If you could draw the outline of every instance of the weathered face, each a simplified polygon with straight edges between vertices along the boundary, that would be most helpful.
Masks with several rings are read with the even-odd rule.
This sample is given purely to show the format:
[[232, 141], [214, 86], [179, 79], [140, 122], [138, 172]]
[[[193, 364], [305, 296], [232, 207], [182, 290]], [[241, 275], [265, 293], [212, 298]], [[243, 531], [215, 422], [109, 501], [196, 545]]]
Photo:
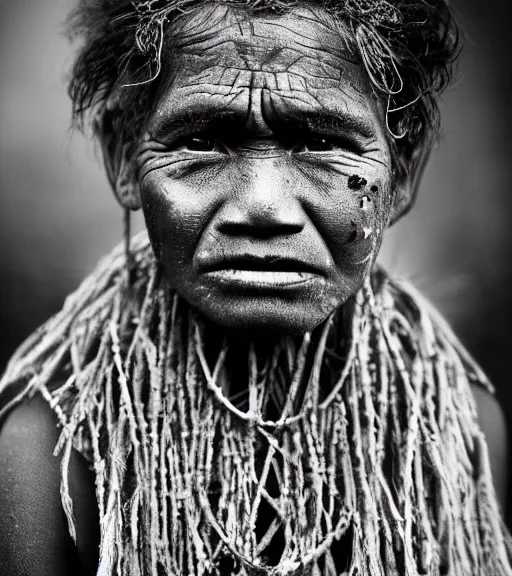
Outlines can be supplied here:
[[358, 290], [377, 254], [390, 209], [391, 169], [384, 114], [353, 54], [348, 50], [338, 29], [304, 10], [273, 17], [247, 17], [219, 8], [205, 18], [198, 15], [188, 20], [167, 59], [174, 72], [166, 71], [167, 57], [164, 52], [164, 80], [137, 157], [142, 204], [152, 244], [171, 282], [181, 295], [213, 321], [228, 327], [274, 328], [299, 333], [312, 329]]

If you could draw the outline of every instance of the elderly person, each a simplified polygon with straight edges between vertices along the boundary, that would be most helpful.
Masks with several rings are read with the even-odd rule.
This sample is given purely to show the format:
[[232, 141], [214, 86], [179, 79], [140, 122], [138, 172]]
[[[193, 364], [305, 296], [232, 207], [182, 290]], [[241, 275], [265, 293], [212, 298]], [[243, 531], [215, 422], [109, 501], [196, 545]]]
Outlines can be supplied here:
[[[0, 435], [0, 565], [2, 574], [44, 576], [95, 574], [107, 576], [210, 575], [512, 575], [510, 537], [500, 517], [499, 496], [503, 488], [504, 422], [487, 380], [437, 312], [409, 285], [391, 280], [375, 263], [385, 229], [409, 210], [438, 129], [437, 97], [449, 80], [458, 45], [457, 29], [445, 0], [82, 0], [71, 21], [72, 30], [84, 38], [69, 86], [77, 123], [90, 125], [102, 148], [107, 175], [126, 216], [125, 240], [69, 298], [62, 309], [15, 353], [2, 380], [2, 431]], [[149, 233], [130, 239], [129, 212], [142, 208]]]

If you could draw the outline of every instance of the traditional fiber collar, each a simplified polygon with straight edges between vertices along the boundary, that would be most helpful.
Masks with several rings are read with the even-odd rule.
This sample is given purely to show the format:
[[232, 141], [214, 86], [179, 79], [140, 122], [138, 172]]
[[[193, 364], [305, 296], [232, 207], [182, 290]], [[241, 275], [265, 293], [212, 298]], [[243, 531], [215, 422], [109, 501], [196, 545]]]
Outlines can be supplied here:
[[[489, 383], [437, 312], [408, 285], [392, 281], [378, 269], [357, 295], [348, 327], [338, 314], [298, 343], [285, 337], [265, 353], [249, 343], [241, 365], [248, 368], [241, 376], [230, 369], [229, 354], [235, 344], [228, 339], [216, 350], [208, 350], [209, 330], [188, 305], [169, 289], [154, 258], [145, 233], [133, 241], [133, 273], [128, 285], [122, 248], [115, 250], [67, 300], [62, 311], [41, 328], [16, 352], [0, 384], [0, 392], [23, 380], [28, 384], [4, 411], [33, 394], [41, 394], [60, 418], [62, 432], [58, 447], [62, 457], [62, 502], [74, 537], [73, 507], [67, 484], [67, 467], [73, 446], [91, 460], [96, 476], [96, 491], [101, 525], [100, 576], [216, 575], [368, 575], [461, 575], [504, 576], [512, 573], [510, 537], [501, 520], [491, 478], [486, 444], [479, 427], [470, 385]], [[246, 399], [237, 401], [229, 391], [246, 387]], [[62, 373], [68, 377], [57, 387], [51, 383]]]

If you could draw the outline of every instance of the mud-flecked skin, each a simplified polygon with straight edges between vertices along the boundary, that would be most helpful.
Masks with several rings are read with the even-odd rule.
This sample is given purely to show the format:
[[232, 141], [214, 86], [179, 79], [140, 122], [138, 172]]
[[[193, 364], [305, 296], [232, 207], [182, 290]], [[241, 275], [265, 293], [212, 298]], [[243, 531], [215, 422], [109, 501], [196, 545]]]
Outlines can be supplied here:
[[[394, 188], [383, 104], [374, 95], [362, 68], [345, 46], [340, 30], [307, 10], [297, 10], [278, 18], [260, 17], [242, 19], [219, 9], [218, 19], [209, 19], [207, 28], [192, 17], [174, 40], [172, 58], [164, 53], [161, 89], [136, 157], [142, 205], [153, 246], [171, 282], [181, 295], [216, 323], [232, 327], [265, 327], [299, 333], [312, 329], [356, 292], [375, 260], [385, 228], [393, 211], [393, 197], [408, 192]], [[296, 258], [317, 269], [317, 277], [292, 289], [249, 291], [215, 282], [206, 272], [211, 262], [246, 254], [264, 258]], [[370, 200], [361, 211], [362, 197]], [[164, 65], [172, 61], [172, 75]]]

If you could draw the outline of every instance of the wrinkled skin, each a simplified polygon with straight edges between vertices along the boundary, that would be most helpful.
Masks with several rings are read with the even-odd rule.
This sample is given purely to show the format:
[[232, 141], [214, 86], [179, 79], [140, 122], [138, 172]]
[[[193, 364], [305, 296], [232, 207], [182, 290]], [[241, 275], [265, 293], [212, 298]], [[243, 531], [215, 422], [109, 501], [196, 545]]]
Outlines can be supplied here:
[[161, 87], [136, 157], [141, 201], [151, 241], [172, 285], [180, 294], [215, 323], [232, 328], [271, 328], [298, 334], [312, 329], [357, 291], [376, 258], [384, 230], [392, 214], [392, 168], [383, 106], [372, 90], [362, 68], [344, 42], [342, 27], [318, 12], [301, 9], [279, 16], [242, 15], [218, 6], [206, 15], [204, 10], [183, 20], [174, 47], [164, 46]]

